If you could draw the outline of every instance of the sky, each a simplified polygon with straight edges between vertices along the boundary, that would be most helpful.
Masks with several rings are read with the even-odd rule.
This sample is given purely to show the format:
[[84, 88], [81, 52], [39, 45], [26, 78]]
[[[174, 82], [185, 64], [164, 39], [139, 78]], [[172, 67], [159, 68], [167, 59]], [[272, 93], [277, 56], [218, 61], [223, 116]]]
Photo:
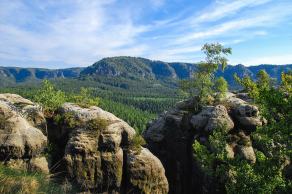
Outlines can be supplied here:
[[233, 49], [233, 54], [229, 58], [229, 63], [233, 65], [240, 64], [248, 65], [269, 64], [292, 64], [292, 0], [28, 0], [0, 0], [0, 66], [38, 67], [51, 68], [63, 68], [81, 66], [88, 66], [105, 57], [120, 56], [134, 56], [170, 62], [197, 62], [205, 59], [200, 49], [204, 43], [218, 42]]

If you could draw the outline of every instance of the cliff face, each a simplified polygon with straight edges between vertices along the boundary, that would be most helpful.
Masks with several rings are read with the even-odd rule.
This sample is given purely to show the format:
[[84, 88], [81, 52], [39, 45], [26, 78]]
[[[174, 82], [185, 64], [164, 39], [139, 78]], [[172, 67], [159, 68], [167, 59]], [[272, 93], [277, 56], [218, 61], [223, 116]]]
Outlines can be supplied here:
[[[108, 112], [96, 107], [83, 108], [71, 103], [65, 103], [58, 111], [54, 117], [46, 120], [44, 117], [40, 107], [36, 104], [17, 95], [11, 94], [0, 94], [0, 159], [2, 163], [11, 167], [31, 171], [37, 170], [48, 173], [54, 173], [68, 180], [80, 191], [89, 191], [93, 193], [152, 193], [163, 194], [168, 193], [168, 182], [165, 176], [164, 168], [159, 160], [147, 149], [138, 144], [134, 144], [136, 136], [134, 129], [125, 122]], [[49, 159], [43, 156], [49, 154]]]
[[8, 166], [19, 169], [22, 169], [30, 171], [41, 171], [47, 173], [49, 172], [48, 164], [46, 159], [43, 155], [45, 149], [47, 145], [46, 128], [46, 121], [40, 107], [32, 102], [14, 94], [0, 94], [0, 161]]
[[249, 103], [246, 95], [228, 93], [225, 99], [210, 106], [200, 107], [195, 98], [178, 103], [176, 107], [160, 115], [158, 119], [149, 124], [148, 128], [142, 133], [151, 152], [160, 159], [166, 171], [166, 175], [170, 186], [170, 193], [176, 194], [211, 193], [224, 193], [224, 188], [220, 188], [220, 182], [212, 177], [207, 176], [207, 173], [200, 167], [197, 156], [193, 151], [193, 145], [196, 141], [205, 146], [214, 153], [215, 147], [210, 140], [210, 136], [214, 130], [222, 129], [229, 140], [225, 146], [227, 156], [230, 158], [238, 157], [251, 163], [255, 163], [256, 159], [254, 150], [250, 136], [250, 132], [254, 130], [258, 126], [265, 124], [265, 120], [261, 118], [257, 107]]

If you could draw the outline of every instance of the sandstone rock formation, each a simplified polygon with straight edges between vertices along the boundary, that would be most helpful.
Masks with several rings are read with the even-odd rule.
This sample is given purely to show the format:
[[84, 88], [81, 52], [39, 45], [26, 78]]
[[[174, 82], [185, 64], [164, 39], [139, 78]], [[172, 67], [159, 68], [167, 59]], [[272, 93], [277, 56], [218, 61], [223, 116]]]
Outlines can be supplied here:
[[50, 139], [54, 139], [54, 142], [65, 142], [58, 145], [60, 149], [65, 149], [59, 156], [59, 161], [63, 161], [64, 171], [67, 171], [67, 177], [81, 188], [81, 191], [90, 191], [94, 193], [155, 193], [159, 194], [168, 193], [168, 183], [164, 173], [164, 169], [160, 161], [148, 150], [143, 148], [139, 151], [129, 149], [129, 145], [135, 134], [135, 130], [126, 123], [112, 114], [105, 111], [97, 107], [83, 108], [70, 103], [65, 103], [59, 111], [58, 121], [50, 127], [49, 134]]
[[209, 133], [218, 128], [224, 128], [227, 132], [234, 128], [234, 124], [232, 120], [229, 116], [226, 109], [223, 105], [218, 105], [216, 106], [208, 106], [204, 107], [202, 111], [198, 114], [194, 115], [191, 119], [191, 123], [193, 128], [198, 131], [202, 129], [206, 132], [210, 132]]
[[15, 94], [0, 94], [0, 158], [1, 162], [9, 166], [16, 168], [33, 171], [36, 170], [49, 173], [47, 159], [43, 156], [43, 152], [47, 145], [46, 128], [46, 121], [40, 107], [36, 104]]
[[170, 194], [209, 193], [215, 193], [215, 187], [211, 186], [215, 180], [206, 179], [196, 160], [196, 156], [193, 156], [192, 146], [195, 140], [208, 147], [212, 152], [215, 149], [209, 140], [209, 135], [215, 130], [219, 128], [224, 130], [229, 140], [225, 147], [228, 158], [239, 157], [251, 163], [256, 163], [256, 158], [252, 143], [249, 135], [257, 126], [261, 126], [265, 123], [263, 118], [261, 118], [258, 108], [251, 104], [251, 100], [247, 98], [247, 96], [242, 94], [238, 95], [228, 92], [225, 98], [211, 106], [206, 106], [200, 107], [195, 98], [180, 102], [172, 109], [160, 115], [156, 120], [151, 122], [147, 128], [143, 133], [143, 136], [147, 142], [147, 146], [152, 153], [160, 159], [165, 169], [170, 187]]
[[[165, 179], [165, 172], [163, 167], [159, 159], [154, 156], [148, 149], [144, 148], [138, 153], [132, 152], [132, 151], [128, 153], [127, 162], [127, 173], [128, 179], [127, 184], [127, 188], [131, 188], [128, 193], [153, 193], [157, 194], [162, 193], [168, 193], [168, 183]], [[147, 177], [147, 179], [144, 178]]]
[[[135, 130], [122, 120], [112, 114], [97, 107], [83, 108], [71, 103], [65, 103], [56, 113], [53, 117], [45, 118], [43, 114], [40, 106], [18, 95], [12, 94], [0, 94], [0, 162], [8, 166], [13, 168], [35, 172], [37, 171], [56, 174], [60, 178], [66, 178], [71, 182], [78, 192], [97, 193], [125, 193], [164, 194], [168, 193], [168, 182], [166, 178], [164, 168], [160, 160], [156, 157], [147, 149], [133, 143], [136, 136]], [[50, 155], [50, 173], [48, 162], [44, 154], [45, 149]]]

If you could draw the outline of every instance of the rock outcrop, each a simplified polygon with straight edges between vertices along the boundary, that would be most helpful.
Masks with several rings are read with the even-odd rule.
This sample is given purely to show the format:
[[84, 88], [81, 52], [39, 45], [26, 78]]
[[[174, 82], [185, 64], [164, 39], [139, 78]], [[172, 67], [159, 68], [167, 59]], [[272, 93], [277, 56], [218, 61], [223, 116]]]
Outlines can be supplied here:
[[214, 180], [206, 179], [206, 177], [200, 168], [194, 155], [192, 146], [196, 140], [201, 144], [206, 146], [213, 152], [215, 148], [210, 142], [209, 137], [212, 132], [219, 129], [223, 130], [228, 138], [228, 141], [225, 147], [226, 153], [228, 158], [239, 157], [251, 163], [256, 163], [255, 152], [249, 135], [257, 126], [261, 126], [265, 123], [264, 119], [260, 116], [258, 108], [250, 103], [252, 101], [242, 94], [238, 96], [232, 93], [228, 93], [224, 99], [209, 106], [200, 107], [195, 98], [180, 102], [172, 109], [160, 115], [156, 120], [151, 122], [143, 133], [143, 137], [146, 139], [148, 149], [156, 156], [160, 159], [165, 169], [170, 187], [169, 193], [173, 194], [208, 193], [219, 192], [214, 190], [217, 187], [209, 185], [216, 184]]
[[138, 150], [131, 150], [129, 146], [135, 135], [135, 130], [126, 123], [112, 114], [105, 111], [97, 107], [83, 108], [70, 103], [65, 103], [59, 111], [57, 118], [51, 126], [49, 132], [49, 137], [56, 142], [66, 142], [58, 145], [60, 149], [64, 150], [56, 161], [63, 161], [62, 165], [66, 173], [67, 178], [72, 181], [81, 188], [81, 191], [90, 191], [94, 193], [155, 193], [159, 194], [168, 193], [168, 183], [161, 162], [148, 150], [142, 147]]
[[[164, 169], [160, 160], [147, 149], [138, 144], [134, 141], [137, 136], [135, 130], [122, 120], [112, 114], [97, 107], [82, 108], [72, 103], [66, 103], [49, 118], [45, 118], [43, 114], [40, 106], [18, 95], [12, 94], [0, 94], [0, 162], [3, 164], [13, 168], [35, 172], [38, 171], [46, 173], [52, 173], [58, 176], [58, 180], [65, 178], [71, 182], [73, 186], [78, 192], [97, 193], [125, 193], [164, 194], [168, 193], [169, 188]], [[50, 161], [48, 163], [45, 153], [49, 156]]]
[[47, 173], [49, 172], [48, 163], [43, 153], [47, 145], [46, 128], [46, 121], [40, 107], [36, 104], [15, 94], [0, 94], [0, 158], [1, 162], [11, 167], [32, 171], [41, 171]]
[[156, 193], [154, 194], [163, 193], [168, 193], [168, 183], [166, 180], [164, 168], [158, 158], [153, 155], [148, 149], [144, 148], [138, 153], [132, 152], [132, 151], [128, 153], [127, 162], [127, 188], [131, 188], [128, 193]]
[[[255, 130], [257, 126], [261, 126], [264, 122], [263, 118], [260, 117], [258, 108], [254, 105], [248, 103], [248, 102], [236, 97], [235, 95], [229, 94], [229, 98], [226, 98], [225, 102], [229, 107], [231, 112], [230, 113], [235, 120], [238, 125], [237, 127], [246, 130]], [[242, 93], [238, 96], [242, 98]]]
[[226, 108], [222, 105], [218, 105], [216, 106], [208, 106], [204, 107], [202, 111], [198, 114], [197, 114], [192, 117], [190, 123], [191, 121], [192, 127], [196, 130], [203, 130], [207, 133], [209, 133], [218, 128], [224, 128], [227, 132], [234, 128], [234, 124], [232, 120], [228, 114]]

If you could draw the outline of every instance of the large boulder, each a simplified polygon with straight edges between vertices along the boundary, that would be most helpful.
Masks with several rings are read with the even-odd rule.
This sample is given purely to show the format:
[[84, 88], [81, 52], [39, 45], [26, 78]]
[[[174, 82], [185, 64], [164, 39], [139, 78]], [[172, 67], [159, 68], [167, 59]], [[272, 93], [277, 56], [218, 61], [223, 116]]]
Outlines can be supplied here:
[[194, 129], [198, 131], [203, 131], [210, 133], [214, 130], [217, 129], [221, 128], [225, 130], [227, 132], [234, 128], [234, 124], [231, 118], [230, 118], [226, 109], [223, 105], [218, 105], [216, 106], [209, 106], [203, 107], [203, 109], [200, 113], [193, 116], [190, 121]]
[[256, 161], [256, 156], [254, 150], [252, 146], [240, 146], [242, 145], [238, 146], [238, 152], [241, 157], [251, 163], [255, 163]]
[[97, 107], [82, 108], [74, 104], [69, 103], [65, 103], [59, 111], [58, 116], [60, 125], [55, 128], [52, 138], [60, 138], [67, 137], [65, 145], [63, 158], [65, 169], [68, 178], [81, 188], [81, 191], [90, 191], [94, 193], [133, 193], [133, 191], [139, 191], [138, 193], [168, 193], [168, 183], [164, 173], [164, 168], [158, 159], [147, 150], [141, 148], [141, 151], [131, 150], [129, 145], [135, 134], [135, 130], [122, 120], [112, 114]]
[[244, 130], [248, 131], [252, 131], [256, 129], [256, 127], [262, 126], [264, 123], [264, 119], [260, 116], [258, 107], [247, 102], [239, 98], [232, 96], [229, 97], [225, 99], [225, 104], [229, 105], [230, 113], [231, 117], [233, 117], [238, 125], [238, 127]]
[[[227, 93], [225, 97], [208, 106], [203, 106], [199, 104], [196, 97], [177, 103], [174, 108], [164, 112], [155, 120], [150, 122], [147, 127], [142, 133], [147, 143], [147, 147], [154, 155], [158, 157], [164, 166], [170, 189], [169, 193], [175, 194], [204, 193], [224, 193], [224, 184], [208, 174], [208, 171], [201, 167], [200, 160], [194, 153], [193, 146], [195, 141], [208, 150], [216, 154], [221, 148], [220, 141], [219, 137], [225, 136], [225, 151], [229, 159], [240, 158], [254, 164], [256, 161], [255, 153], [250, 136], [250, 132], [256, 128], [264, 124], [263, 120], [260, 115], [259, 110], [256, 106], [252, 104], [252, 100], [245, 94], [238, 95], [231, 93]], [[220, 160], [211, 165], [216, 171], [216, 166], [220, 164]], [[210, 135], [212, 135], [215, 129], [217, 134], [210, 139]]]
[[46, 160], [43, 156], [43, 152], [47, 145], [46, 128], [46, 121], [40, 107], [36, 104], [15, 94], [0, 94], [0, 160], [5, 164], [9, 165], [9, 166], [26, 170], [36, 170], [48, 173], [48, 164]]
[[165, 172], [163, 167], [159, 159], [154, 156], [148, 149], [144, 148], [139, 152], [129, 152], [127, 159], [127, 174], [128, 178], [127, 183], [128, 184], [127, 188], [133, 188], [128, 192], [135, 194], [135, 193], [148, 194], [152, 193], [159, 194], [163, 194], [168, 193], [168, 183], [166, 177], [164, 176]]

